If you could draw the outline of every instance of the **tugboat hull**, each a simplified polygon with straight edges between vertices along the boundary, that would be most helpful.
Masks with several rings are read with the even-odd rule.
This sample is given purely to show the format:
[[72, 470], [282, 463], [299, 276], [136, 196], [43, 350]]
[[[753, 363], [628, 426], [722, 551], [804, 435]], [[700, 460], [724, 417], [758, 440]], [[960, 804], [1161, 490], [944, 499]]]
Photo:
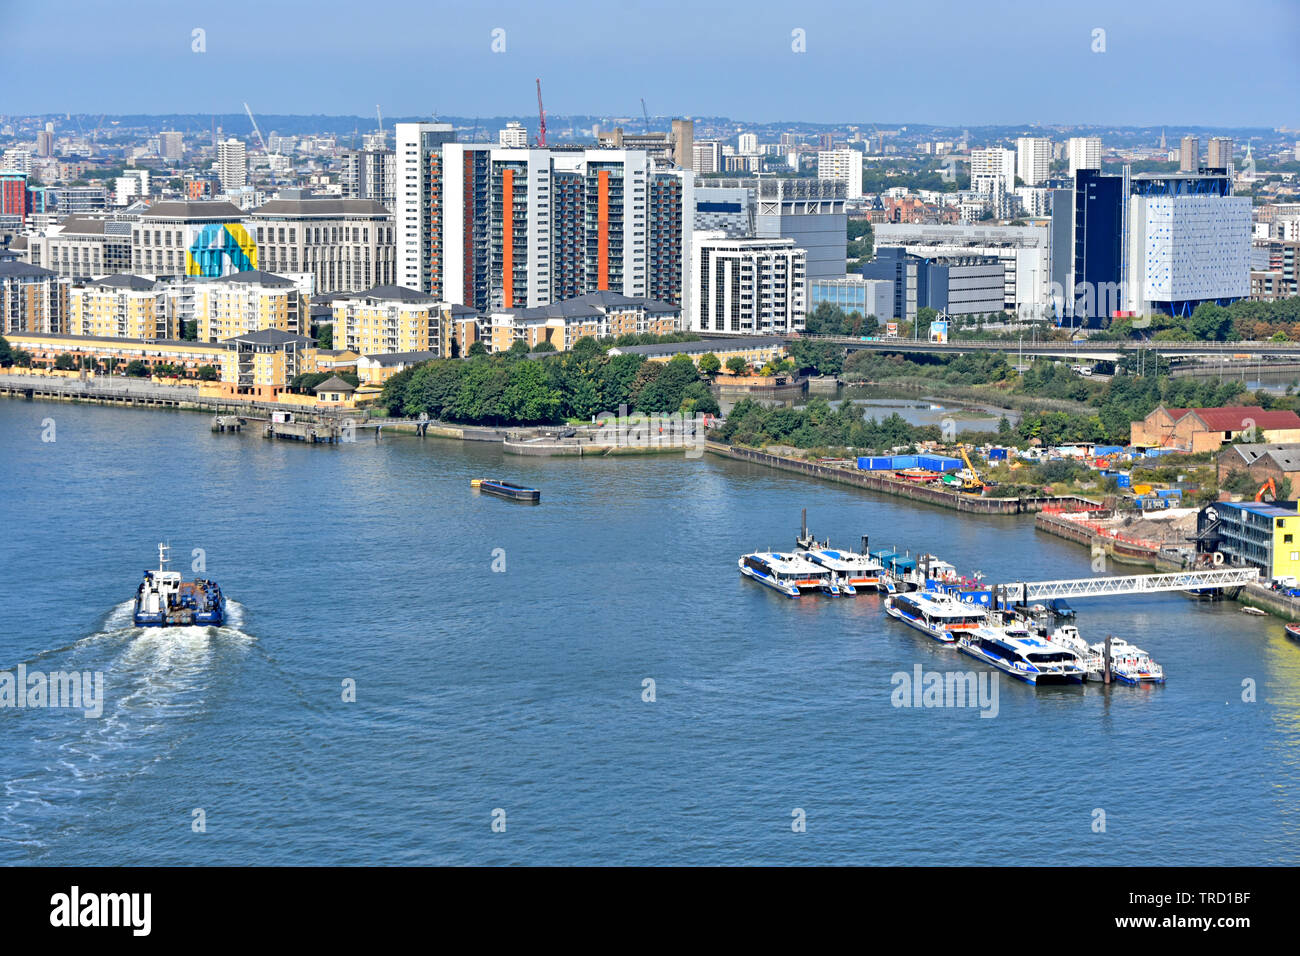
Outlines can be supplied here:
[[137, 590], [133, 612], [133, 623], [138, 627], [222, 626], [225, 620], [226, 601], [218, 583], [208, 580], [182, 581], [179, 572], [166, 570], [168, 546], [159, 544], [159, 569], [145, 571], [143, 580]]
[[540, 491], [500, 480], [486, 479], [476, 479], [470, 484], [482, 492], [507, 499], [531, 503], [540, 503]]

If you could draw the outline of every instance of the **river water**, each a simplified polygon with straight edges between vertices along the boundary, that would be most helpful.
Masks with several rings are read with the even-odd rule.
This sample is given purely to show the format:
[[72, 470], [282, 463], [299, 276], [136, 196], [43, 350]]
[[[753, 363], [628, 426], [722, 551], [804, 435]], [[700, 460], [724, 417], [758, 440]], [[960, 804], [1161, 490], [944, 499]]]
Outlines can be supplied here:
[[[332, 447], [211, 433], [199, 414], [4, 401], [0, 406], [3, 616], [0, 620], [0, 670], [102, 672], [106, 692], [100, 717], [68, 709], [0, 709], [0, 862], [49, 864], [452, 863], [1296, 864], [1300, 858], [1300, 649], [1275, 621], [1173, 595], [1078, 602], [1084, 636], [1124, 635], [1153, 653], [1170, 675], [1166, 686], [1038, 689], [1002, 680], [995, 709], [893, 706], [894, 674], [985, 669], [883, 616], [878, 598], [785, 600], [736, 573], [740, 553], [791, 545], [802, 506], [819, 537], [931, 551], [995, 581], [1087, 576], [1086, 550], [1036, 531], [1030, 518], [976, 518], [717, 458], [519, 459], [492, 446], [390, 435]], [[129, 626], [129, 598], [163, 540], [186, 572], [197, 548], [233, 603], [227, 627], [142, 631]], [[470, 477], [509, 475], [543, 489], [543, 504], [527, 507], [471, 492]]]

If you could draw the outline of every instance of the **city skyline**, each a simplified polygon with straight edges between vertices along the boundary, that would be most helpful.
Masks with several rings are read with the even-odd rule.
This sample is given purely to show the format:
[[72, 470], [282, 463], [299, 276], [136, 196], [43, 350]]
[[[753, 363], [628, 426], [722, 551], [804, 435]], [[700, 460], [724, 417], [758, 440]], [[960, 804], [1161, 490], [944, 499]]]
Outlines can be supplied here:
[[[740, 116], [751, 122], [858, 122], [856, 115], [886, 115], [939, 126], [1031, 124], [1230, 127], [1300, 127], [1300, 115], [1291, 92], [1300, 84], [1300, 7], [1280, 0], [1247, 0], [1228, 21], [1207, 1], [1137, 7], [1117, 2], [1091, 3], [1087, 9], [1054, 9], [1015, 0], [975, 19], [966, 5], [942, 0], [927, 5], [924, 34], [916, 32], [917, 8], [862, 9], [848, 4], [822, 2], [790, 11], [767, 3], [738, 18], [731, 7], [670, 1], [651, 11], [617, 10], [584, 0], [568, 5], [564, 19], [513, 0], [469, 11], [441, 1], [419, 8], [372, 3], [364, 20], [348, 20], [349, 7], [334, 3], [261, 5], [235, 0], [222, 5], [222, 19], [197, 4], [144, 0], [134, 6], [132, 31], [122, 34], [114, 10], [76, 2], [53, 33], [39, 8], [14, 6], [5, 13], [14, 48], [9, 87], [23, 90], [11, 113], [231, 113], [247, 99], [259, 113], [369, 115], [377, 102], [392, 116], [527, 116], [536, 107], [534, 79], [541, 76], [549, 114], [638, 116], [642, 97], [651, 116]], [[1223, 49], [1252, 49], [1253, 62], [1269, 63], [1273, 81], [1264, 84], [1250, 71], [1218, 67]], [[112, 85], [87, 85], [70, 71], [49, 68], [55, 51], [94, 72], [113, 72]], [[164, 72], [173, 79], [163, 86], [148, 81]], [[40, 85], [17, 81], [40, 71]], [[340, 91], [339, 72], [355, 77]]]

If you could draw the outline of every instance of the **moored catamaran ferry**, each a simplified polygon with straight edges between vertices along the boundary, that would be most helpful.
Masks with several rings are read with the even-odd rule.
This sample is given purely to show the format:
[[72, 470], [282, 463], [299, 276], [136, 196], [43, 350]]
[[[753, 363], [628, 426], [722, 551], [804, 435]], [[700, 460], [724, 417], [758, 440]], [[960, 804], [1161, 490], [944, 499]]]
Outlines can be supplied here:
[[801, 555], [777, 552], [757, 552], [740, 557], [738, 564], [740, 573], [791, 598], [797, 598], [806, 592], [820, 592], [834, 596], [855, 593], [836, 584], [830, 570], [813, 563]]
[[832, 549], [828, 546], [819, 546], [800, 553], [811, 562], [830, 571], [836, 584], [847, 594], [862, 593], [866, 590], [875, 590], [880, 583], [882, 568], [879, 562], [869, 555], [838, 549]]
[[954, 643], [962, 633], [980, 627], [987, 619], [987, 612], [981, 607], [962, 602], [945, 593], [935, 592], [910, 592], [906, 593], [890, 593], [884, 602], [885, 611], [889, 615], [943, 643]]
[[963, 634], [957, 645], [959, 650], [1020, 680], [1035, 685], [1066, 684], [1082, 684], [1087, 670], [1076, 652], [1045, 637], [1033, 635], [1023, 623], [1013, 621], [1005, 624], [980, 627]]
[[183, 581], [180, 572], [167, 570], [169, 546], [159, 542], [159, 568], [146, 570], [135, 599], [133, 620], [136, 627], [222, 626], [225, 619], [225, 598], [216, 582], [203, 579]]

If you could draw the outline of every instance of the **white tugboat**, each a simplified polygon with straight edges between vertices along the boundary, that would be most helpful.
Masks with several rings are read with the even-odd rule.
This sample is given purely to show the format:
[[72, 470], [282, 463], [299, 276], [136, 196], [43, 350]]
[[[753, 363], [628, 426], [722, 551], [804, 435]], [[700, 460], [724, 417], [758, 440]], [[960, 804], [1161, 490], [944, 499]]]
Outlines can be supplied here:
[[[1111, 638], [1110, 647], [1111, 665], [1111, 677], [1123, 683], [1133, 685], [1151, 683], [1164, 683], [1166, 678], [1162, 666], [1152, 660], [1148, 653], [1120, 638]], [[1105, 656], [1105, 642], [1092, 645], [1093, 651]]]
[[169, 546], [159, 542], [159, 568], [146, 570], [135, 599], [133, 620], [136, 627], [165, 627], [199, 625], [221, 626], [224, 622], [225, 598], [216, 582], [203, 579], [183, 581], [180, 572], [167, 570]]

